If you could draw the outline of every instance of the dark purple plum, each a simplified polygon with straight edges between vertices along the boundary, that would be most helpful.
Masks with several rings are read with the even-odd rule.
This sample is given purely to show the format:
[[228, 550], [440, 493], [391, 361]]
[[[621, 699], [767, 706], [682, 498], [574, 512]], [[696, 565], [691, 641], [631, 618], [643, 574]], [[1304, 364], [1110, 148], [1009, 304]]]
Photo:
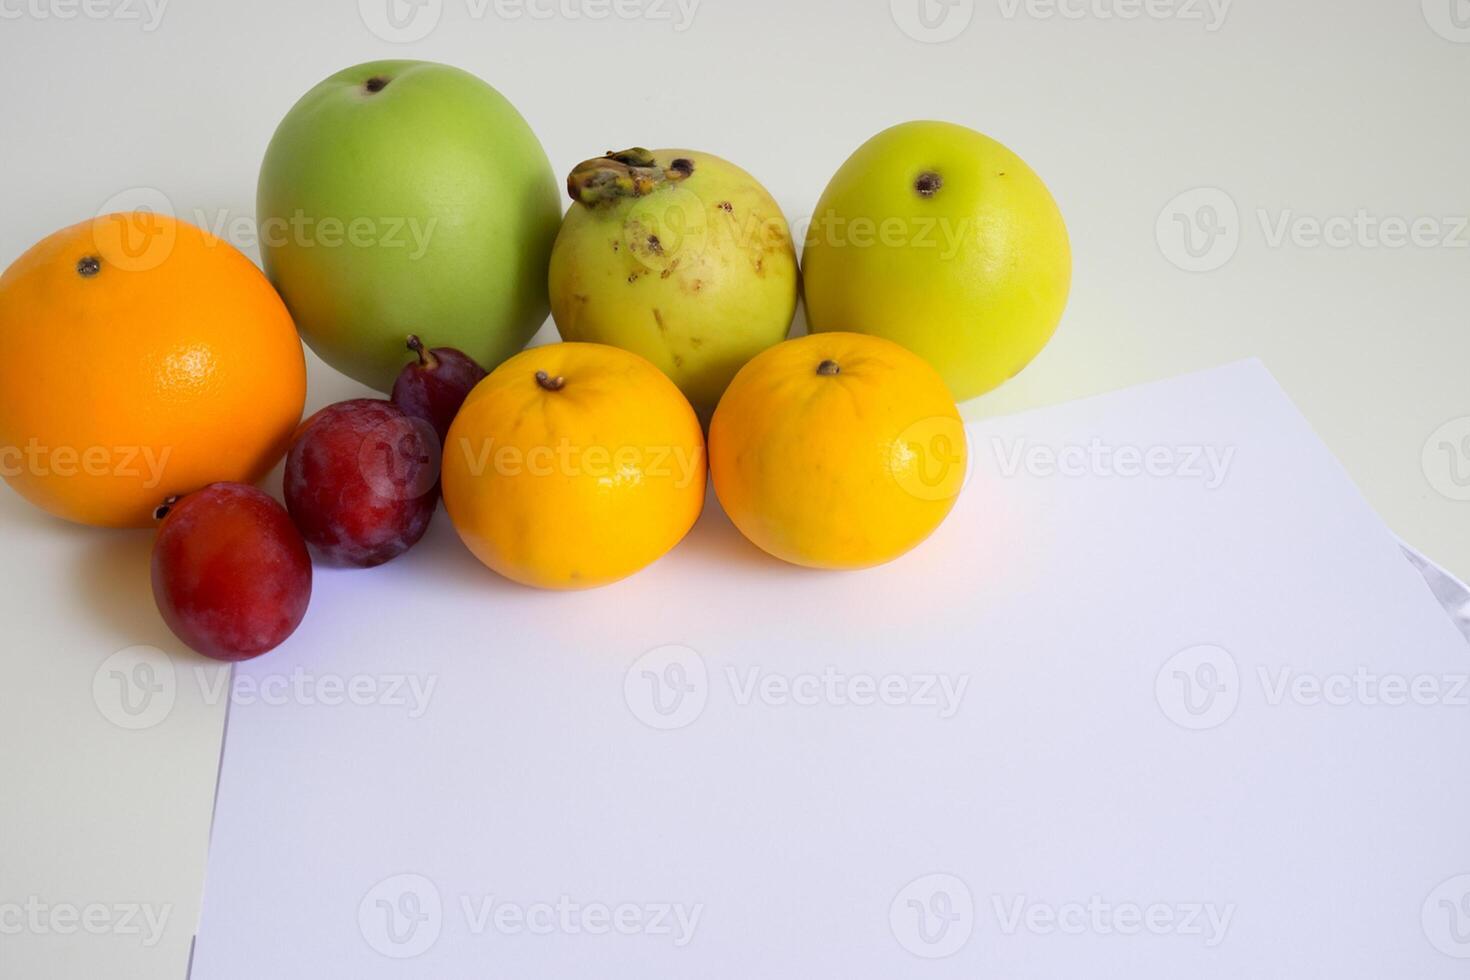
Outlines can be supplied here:
[[405, 365], [393, 387], [392, 400], [409, 415], [426, 420], [432, 425], [442, 445], [447, 436], [450, 426], [469, 393], [487, 374], [486, 370], [464, 353], [452, 348], [426, 349], [417, 336], [409, 336], [407, 348], [417, 354], [417, 360]]
[[332, 405], [315, 414], [302, 426], [287, 456], [283, 492], [290, 515], [308, 543], [328, 562], [364, 568], [380, 565], [406, 552], [423, 537], [437, 505], [440, 458], [439, 442], [429, 422], [408, 415], [394, 403], [379, 399], [357, 399]]

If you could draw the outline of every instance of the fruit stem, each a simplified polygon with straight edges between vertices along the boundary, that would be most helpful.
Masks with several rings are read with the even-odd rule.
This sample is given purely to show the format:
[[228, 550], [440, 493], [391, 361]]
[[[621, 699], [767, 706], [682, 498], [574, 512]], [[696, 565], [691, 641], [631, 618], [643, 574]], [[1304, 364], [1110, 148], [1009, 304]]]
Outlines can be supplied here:
[[152, 516], [155, 521], [161, 521], [165, 519], [179, 501], [180, 497], [176, 495], [167, 498], [155, 509]]
[[567, 191], [572, 200], [590, 207], [610, 204], [625, 198], [637, 198], [682, 181], [694, 172], [693, 162], [685, 158], [676, 159], [666, 168], [659, 166], [650, 152], [641, 146], [581, 162], [573, 169], [567, 179]]
[[540, 370], [535, 373], [535, 378], [539, 386], [545, 390], [550, 391], [559, 391], [565, 386], [565, 378], [562, 376], [550, 377], [545, 370]]
[[818, 375], [829, 376], [834, 376], [840, 374], [840, 367], [837, 362], [830, 359], [825, 359], [817, 365], [816, 372]]
[[417, 355], [420, 367], [431, 370], [438, 366], [438, 360], [429, 350], [425, 348], [420, 339], [415, 335], [409, 335], [407, 339], [407, 349], [411, 351]]

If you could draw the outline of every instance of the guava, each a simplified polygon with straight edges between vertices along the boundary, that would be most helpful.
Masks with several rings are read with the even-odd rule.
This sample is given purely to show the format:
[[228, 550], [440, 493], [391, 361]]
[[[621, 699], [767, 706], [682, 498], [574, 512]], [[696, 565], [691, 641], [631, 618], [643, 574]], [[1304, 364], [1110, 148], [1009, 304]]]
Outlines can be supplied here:
[[572, 201], [552, 250], [549, 279], [552, 314], [563, 340], [610, 344], [642, 355], [671, 378], [706, 422], [734, 374], [756, 354], [787, 337], [799, 294], [797, 261], [788, 223], [774, 199], [750, 174], [722, 158], [691, 150], [637, 148], [585, 161], [573, 170], [566, 183]]

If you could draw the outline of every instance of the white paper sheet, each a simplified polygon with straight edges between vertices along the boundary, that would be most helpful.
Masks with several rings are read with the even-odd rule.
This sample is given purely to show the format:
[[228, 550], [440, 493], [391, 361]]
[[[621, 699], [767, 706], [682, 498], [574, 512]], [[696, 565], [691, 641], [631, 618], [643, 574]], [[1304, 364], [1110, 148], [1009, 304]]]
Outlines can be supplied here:
[[289, 646], [236, 670], [194, 980], [350, 977], [1048, 978], [1461, 977], [1470, 966], [1470, 651], [1391, 537], [1264, 369], [1250, 362], [970, 427], [973, 474], [951, 519], [922, 547], [894, 564], [862, 573], [815, 573], [766, 559], [713, 508], [675, 553], [625, 583], [581, 594], [536, 593], [497, 579], [462, 549], [442, 514], [421, 548], [375, 572], [322, 571], [309, 618]]

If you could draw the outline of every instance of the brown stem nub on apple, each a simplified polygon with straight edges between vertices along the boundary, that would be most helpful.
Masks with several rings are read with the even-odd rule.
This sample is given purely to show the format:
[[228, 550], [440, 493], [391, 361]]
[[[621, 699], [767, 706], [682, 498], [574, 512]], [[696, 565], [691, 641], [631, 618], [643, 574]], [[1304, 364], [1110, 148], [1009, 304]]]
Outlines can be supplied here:
[[825, 359], [816, 367], [816, 374], [824, 376], [834, 376], [840, 374], [840, 367], [837, 362], [830, 359]]
[[427, 349], [416, 335], [408, 335], [406, 348], [417, 355], [419, 366], [429, 370], [436, 368], [438, 364], [438, 360], [431, 351]]
[[931, 171], [926, 171], [917, 177], [914, 185], [915, 189], [920, 196], [926, 198], [931, 198], [943, 185], [942, 177], [938, 173]]
[[383, 90], [389, 83], [391, 79], [381, 76], [375, 76], [368, 79], [364, 84], [365, 90], [370, 94], [375, 94]]
[[153, 519], [160, 522], [166, 518], [180, 499], [178, 495], [167, 497], [153, 512]]
[[96, 276], [100, 271], [100, 261], [98, 257], [89, 255], [81, 259], [77, 262], [76, 269], [77, 273], [84, 278], [90, 278]]
[[565, 378], [562, 376], [551, 377], [545, 370], [536, 371], [535, 378], [539, 386], [545, 390], [550, 391], [559, 391], [565, 386]]
[[577, 165], [567, 177], [567, 190], [572, 200], [591, 207], [609, 204], [624, 198], [637, 198], [684, 180], [694, 172], [694, 163], [686, 158], [674, 159], [667, 168], [659, 166], [649, 150], [637, 147], [620, 152], [610, 152], [601, 157], [585, 161]]

